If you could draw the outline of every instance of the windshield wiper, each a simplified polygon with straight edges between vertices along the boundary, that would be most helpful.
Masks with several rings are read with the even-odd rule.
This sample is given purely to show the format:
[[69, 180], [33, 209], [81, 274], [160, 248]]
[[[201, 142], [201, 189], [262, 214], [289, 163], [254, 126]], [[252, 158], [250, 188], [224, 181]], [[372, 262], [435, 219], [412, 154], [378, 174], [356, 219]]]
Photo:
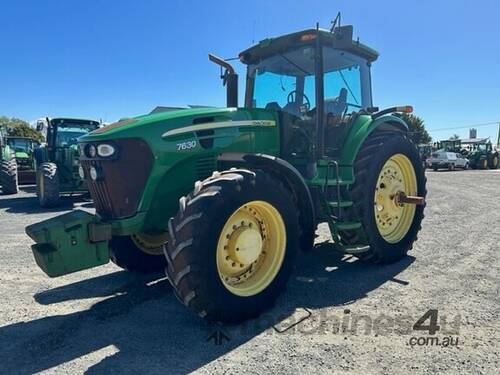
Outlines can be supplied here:
[[338, 71], [343, 81], [346, 86], [346, 87], [356, 103], [356, 104], [360, 104], [354, 95], [341, 70], [340, 70]]

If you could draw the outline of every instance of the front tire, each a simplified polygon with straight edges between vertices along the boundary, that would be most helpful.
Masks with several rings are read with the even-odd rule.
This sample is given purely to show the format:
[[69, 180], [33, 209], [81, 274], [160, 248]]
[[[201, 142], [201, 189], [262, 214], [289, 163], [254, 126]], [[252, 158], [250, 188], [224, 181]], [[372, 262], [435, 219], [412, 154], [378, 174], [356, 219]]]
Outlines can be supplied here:
[[146, 274], [162, 272], [166, 266], [166, 260], [163, 254], [163, 246], [168, 240], [167, 235], [162, 235], [152, 236], [144, 234], [138, 234], [130, 236], [114, 236], [109, 243], [110, 253], [110, 259], [118, 266], [131, 272]]
[[368, 242], [369, 250], [360, 255], [361, 258], [376, 263], [390, 263], [402, 259], [412, 247], [421, 228], [421, 222], [424, 217], [424, 205], [417, 206], [406, 204], [401, 206], [392, 198], [394, 193], [401, 191], [408, 195], [426, 196], [426, 178], [419, 159], [418, 150], [406, 135], [394, 133], [375, 133], [365, 141], [358, 155], [354, 166], [356, 181], [351, 191], [354, 207], [360, 220]]
[[37, 179], [36, 191], [40, 206], [44, 208], [48, 208], [55, 207], [59, 204], [60, 190], [59, 183], [59, 175], [56, 163], [46, 162], [41, 164], [37, 171]]
[[0, 183], [2, 186], [2, 190], [3, 194], [14, 194], [18, 193], [18, 179], [17, 164], [14, 158], [13, 160], [7, 161], [5, 160], [1, 162], [0, 177]]
[[288, 279], [292, 271], [296, 255], [300, 247], [298, 213], [290, 193], [279, 180], [260, 170], [235, 169], [217, 174], [196, 185], [194, 192], [180, 199], [180, 211], [169, 223], [170, 241], [165, 249], [168, 262], [167, 275], [179, 300], [200, 316], [215, 321], [237, 322], [256, 317], [272, 305], [285, 288]]

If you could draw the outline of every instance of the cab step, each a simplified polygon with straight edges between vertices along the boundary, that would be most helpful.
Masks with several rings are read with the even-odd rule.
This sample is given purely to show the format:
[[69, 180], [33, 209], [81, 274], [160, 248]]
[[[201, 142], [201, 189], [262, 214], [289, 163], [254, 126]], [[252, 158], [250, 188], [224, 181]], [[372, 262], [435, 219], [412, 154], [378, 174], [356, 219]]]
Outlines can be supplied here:
[[370, 246], [364, 245], [366, 246], [361, 245], [355, 246], [349, 246], [343, 245], [345, 246], [338, 246], [338, 250], [344, 253], [353, 255], [365, 253], [369, 251], [370, 250]]
[[[328, 186], [337, 186], [337, 182], [336, 178], [329, 178], [327, 182], [326, 179], [322, 178], [318, 178], [311, 180], [307, 181], [308, 184], [315, 186], [320, 186], [324, 187], [325, 185]], [[339, 186], [347, 186], [353, 184], [354, 181], [350, 180], [339, 180], [338, 182]]]
[[[342, 201], [338, 202], [336, 201], [332, 201], [327, 203], [330, 208], [342, 208], [349, 207], [353, 205], [353, 202], [351, 201]], [[339, 205], [340, 202], [340, 207]]]
[[353, 230], [358, 229], [362, 227], [362, 224], [359, 222], [350, 222], [346, 221], [344, 222], [339, 222], [335, 223], [335, 226], [337, 230]]

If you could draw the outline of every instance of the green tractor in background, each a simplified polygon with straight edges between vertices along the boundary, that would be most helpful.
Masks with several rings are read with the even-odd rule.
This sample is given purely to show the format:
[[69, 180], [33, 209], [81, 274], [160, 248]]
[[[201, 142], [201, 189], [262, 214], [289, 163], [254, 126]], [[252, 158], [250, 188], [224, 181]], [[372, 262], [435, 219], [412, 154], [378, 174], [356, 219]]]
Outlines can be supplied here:
[[36, 169], [34, 155], [35, 149], [40, 146], [40, 142], [30, 137], [7, 136], [6, 140], [11, 150], [13, 150], [17, 165], [18, 181], [19, 184], [34, 184], [35, 182]]
[[210, 59], [224, 69], [222, 77], [227, 89], [227, 108], [205, 108], [170, 111], [124, 120], [95, 131], [79, 139], [83, 172], [96, 208], [96, 215], [78, 210], [26, 227], [26, 233], [37, 243], [31, 246], [37, 263], [49, 276], [54, 277], [107, 263], [109, 259], [122, 268], [137, 272], [157, 272], [165, 270], [179, 300], [198, 315], [207, 319], [234, 322], [254, 317], [271, 306], [283, 290], [294, 267], [299, 248], [308, 252], [313, 246], [317, 224], [328, 223], [337, 251], [379, 264], [395, 262], [403, 258], [414, 245], [424, 216], [426, 182], [417, 146], [411, 141], [407, 124], [392, 113], [413, 111], [408, 105], [380, 110], [373, 106], [370, 67], [379, 55], [376, 51], [353, 39], [353, 26], [338, 26], [328, 30], [315, 28], [264, 40], [239, 54], [240, 61], [247, 66], [245, 104], [238, 108], [238, 75], [228, 62], [210, 54]]
[[83, 173], [80, 167], [80, 156], [78, 144], [78, 139], [92, 131], [99, 128], [99, 122], [91, 120], [87, 120], [67, 118], [56, 118], [52, 119], [46, 118], [47, 119], [38, 121], [36, 129], [46, 136], [46, 144], [35, 149], [36, 173], [36, 191], [40, 206], [47, 208], [57, 206], [61, 194], [83, 193], [88, 191], [85, 183], [82, 177]]
[[8, 136], [7, 128], [4, 126], [0, 126], [0, 164], [1, 162], [0, 171], [0, 185], [1, 185], [3, 194], [14, 194], [18, 193], [18, 169], [15, 152], [10, 146], [7, 140]]
[[459, 153], [463, 150], [462, 145], [462, 141], [458, 139], [456, 140], [444, 140], [436, 142], [433, 145], [434, 150], [437, 151], [450, 152]]
[[499, 154], [498, 150], [493, 148], [491, 141], [484, 139], [470, 139], [462, 143], [462, 154], [466, 156], [469, 161], [470, 165], [473, 169], [497, 169], [499, 166]]

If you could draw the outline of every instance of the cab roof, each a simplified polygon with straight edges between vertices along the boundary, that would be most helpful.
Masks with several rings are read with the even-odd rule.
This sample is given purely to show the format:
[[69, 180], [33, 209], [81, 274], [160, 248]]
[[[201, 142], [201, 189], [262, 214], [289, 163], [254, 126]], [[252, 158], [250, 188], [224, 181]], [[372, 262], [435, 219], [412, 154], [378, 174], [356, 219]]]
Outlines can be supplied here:
[[293, 49], [308, 45], [314, 45], [318, 37], [322, 46], [330, 46], [336, 49], [343, 50], [366, 59], [370, 62], [375, 61], [379, 55], [377, 51], [359, 42], [352, 39], [353, 35], [353, 25], [347, 25], [335, 28], [334, 32], [323, 29], [308, 29], [276, 37], [264, 39], [257, 44], [241, 52], [239, 56], [241, 62], [247, 64], [259, 63], [262, 59], [275, 55], [283, 53]]

